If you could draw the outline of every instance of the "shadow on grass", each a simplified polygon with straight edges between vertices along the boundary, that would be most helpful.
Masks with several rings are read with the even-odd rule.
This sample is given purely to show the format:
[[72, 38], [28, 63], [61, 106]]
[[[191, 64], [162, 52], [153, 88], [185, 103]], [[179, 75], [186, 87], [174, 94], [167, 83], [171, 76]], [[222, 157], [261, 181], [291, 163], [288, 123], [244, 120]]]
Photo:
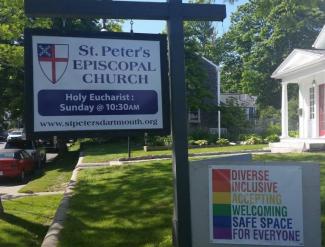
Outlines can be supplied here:
[[[0, 220], [5, 222], [11, 225], [11, 226], [1, 230], [2, 233], [0, 237], [0, 246], [4, 246], [8, 247], [13, 246], [40, 246], [43, 237], [46, 234], [48, 227], [41, 224], [35, 223], [16, 216], [17, 215], [6, 213], [0, 214]], [[3, 240], [2, 238], [5, 236]]]
[[63, 172], [72, 171], [76, 165], [78, 160], [79, 155], [79, 151], [69, 151], [69, 152], [62, 154], [59, 155], [52, 160], [46, 163], [46, 165], [44, 168], [38, 169], [32, 174], [31, 179], [32, 180], [38, 179], [44, 176], [47, 172], [55, 170]]
[[23, 247], [40, 246], [43, 239], [47, 231], [48, 226], [53, 218], [57, 207], [62, 197], [61, 195], [55, 195], [51, 196], [35, 196], [3, 201], [5, 213], [0, 215], [0, 246], [10, 246]]
[[[171, 240], [172, 218], [172, 197], [173, 193], [171, 167], [170, 163], [164, 162], [164, 163], [133, 165], [121, 167], [109, 168], [83, 172], [77, 186], [76, 193], [70, 201], [70, 209], [61, 240], [61, 246], [112, 246], [116, 247], [135, 246], [170, 246]], [[158, 245], [165, 242], [165, 245]]]
[[15, 216], [14, 214], [4, 213], [0, 215], [0, 219], [5, 221], [10, 224], [18, 226], [24, 229], [27, 229], [32, 233], [36, 235], [40, 235], [39, 234], [45, 235], [46, 232], [48, 227], [41, 224], [34, 223], [19, 217]]

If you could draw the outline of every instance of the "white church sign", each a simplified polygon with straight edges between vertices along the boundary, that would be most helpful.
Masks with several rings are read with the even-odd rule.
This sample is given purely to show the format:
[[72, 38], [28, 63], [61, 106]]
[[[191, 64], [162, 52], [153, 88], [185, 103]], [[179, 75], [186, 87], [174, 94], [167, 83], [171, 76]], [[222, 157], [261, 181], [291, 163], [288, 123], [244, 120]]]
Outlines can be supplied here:
[[84, 133], [89, 134], [104, 131], [112, 131], [122, 133], [147, 131], [168, 132], [169, 126], [168, 101], [167, 58], [166, 39], [164, 35], [112, 33], [76, 34], [63, 35], [47, 31], [26, 31], [26, 63], [28, 72], [26, 81], [28, 110], [29, 119], [27, 129], [27, 133], [39, 134], [54, 133], [58, 134]]

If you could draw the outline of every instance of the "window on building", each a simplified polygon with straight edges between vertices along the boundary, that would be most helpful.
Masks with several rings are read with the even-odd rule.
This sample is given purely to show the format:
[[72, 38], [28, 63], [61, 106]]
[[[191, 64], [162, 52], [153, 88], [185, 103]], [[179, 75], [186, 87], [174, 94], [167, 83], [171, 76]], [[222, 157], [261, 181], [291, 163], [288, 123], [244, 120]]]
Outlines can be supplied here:
[[314, 119], [315, 117], [315, 88], [313, 87], [309, 89], [309, 96], [310, 96], [309, 98], [310, 100], [309, 99], [310, 103], [309, 101], [310, 105], [309, 103], [310, 111], [310, 119]]
[[256, 111], [255, 107], [249, 107], [249, 119], [255, 119], [256, 117]]
[[198, 123], [202, 122], [200, 120], [200, 109], [196, 109], [198, 110], [193, 110], [189, 112], [189, 123]]

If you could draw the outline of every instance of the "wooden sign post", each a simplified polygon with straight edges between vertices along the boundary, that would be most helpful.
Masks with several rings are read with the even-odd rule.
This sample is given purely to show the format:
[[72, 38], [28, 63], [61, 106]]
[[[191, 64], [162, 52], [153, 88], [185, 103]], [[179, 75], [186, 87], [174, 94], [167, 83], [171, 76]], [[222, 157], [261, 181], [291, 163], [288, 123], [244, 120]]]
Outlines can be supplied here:
[[192, 247], [190, 198], [189, 187], [189, 169], [187, 139], [187, 119], [186, 96], [184, 55], [184, 39], [183, 20], [204, 21], [223, 21], [226, 16], [226, 9], [225, 5], [210, 4], [189, 4], [182, 3], [182, 0], [170, 0], [165, 3], [98, 0], [68, 0], [64, 1], [50, 0], [25, 0], [25, 12], [28, 17], [92, 18], [121, 19], [167, 20], [168, 28], [169, 56], [169, 61], [171, 85], [171, 123], [173, 143], [173, 163], [174, 185], [174, 210], [173, 229], [174, 245], [177, 247]]

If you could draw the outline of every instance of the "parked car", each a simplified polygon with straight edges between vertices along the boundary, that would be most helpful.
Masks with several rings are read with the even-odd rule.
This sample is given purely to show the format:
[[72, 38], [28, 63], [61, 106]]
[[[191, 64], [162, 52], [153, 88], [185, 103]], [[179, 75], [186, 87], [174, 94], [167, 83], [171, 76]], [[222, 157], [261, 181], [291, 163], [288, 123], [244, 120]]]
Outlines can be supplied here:
[[20, 139], [18, 140], [20, 140], [25, 138], [26, 137], [23, 130], [17, 130], [9, 132], [7, 137], [7, 141], [14, 140]]
[[0, 177], [17, 177], [22, 182], [24, 182], [26, 178], [26, 174], [33, 171], [35, 164], [33, 159], [25, 150], [19, 149], [3, 149], [1, 150], [0, 151]]
[[43, 167], [41, 166], [46, 163], [46, 151], [44, 147], [42, 147], [35, 142], [37, 141], [29, 140], [19, 140], [15, 139], [17, 140], [11, 140], [6, 143], [4, 147], [4, 149], [22, 149], [29, 153], [32, 157], [38, 168], [39, 168]]

